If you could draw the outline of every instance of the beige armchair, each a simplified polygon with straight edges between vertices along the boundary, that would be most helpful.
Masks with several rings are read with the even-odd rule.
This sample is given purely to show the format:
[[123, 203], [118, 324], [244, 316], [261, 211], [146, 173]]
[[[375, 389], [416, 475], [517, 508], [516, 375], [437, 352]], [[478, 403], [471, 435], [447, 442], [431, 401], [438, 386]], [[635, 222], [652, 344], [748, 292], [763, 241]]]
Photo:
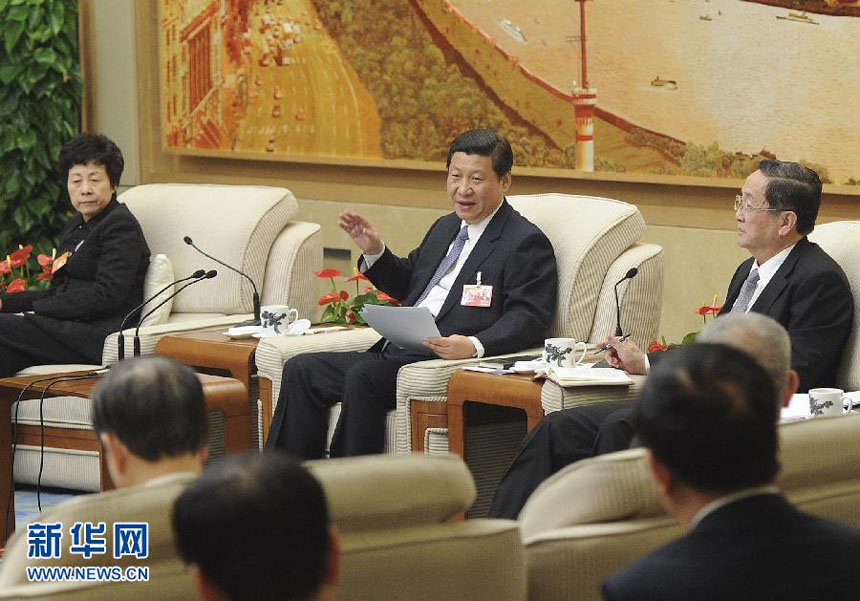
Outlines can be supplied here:
[[[116, 490], [101, 494], [79, 496], [50, 509], [36, 518], [41, 523], [61, 522], [63, 526], [60, 557], [55, 559], [28, 559], [27, 527], [19, 528], [7, 545], [0, 568], [0, 599], [78, 599], [163, 598], [180, 599], [197, 599], [190, 575], [177, 553], [170, 518], [173, 503], [195, 476], [187, 474], [174, 474], [156, 483]], [[143, 568], [149, 569], [149, 582], [108, 583], [102, 584], [73, 582], [31, 583], [26, 572], [27, 568], [56, 566]], [[112, 529], [115, 522], [144, 522], [148, 524], [148, 556], [144, 559], [128, 556], [114, 559]], [[97, 554], [88, 559], [69, 552], [70, 542], [69, 529], [74, 522], [106, 522], [106, 555]]]
[[[511, 205], [545, 232], [554, 247], [559, 273], [559, 291], [556, 315], [548, 336], [569, 336], [592, 342], [599, 341], [614, 330], [615, 317], [614, 285], [633, 267], [639, 268], [638, 276], [619, 286], [623, 325], [637, 343], [643, 344], [657, 336], [661, 306], [664, 260], [662, 248], [656, 245], [638, 243], [645, 226], [642, 215], [634, 205], [603, 198], [557, 194], [507, 197]], [[444, 414], [448, 380], [461, 366], [481, 360], [448, 361], [439, 359], [406, 365], [399, 371], [397, 386], [397, 409], [389, 414], [386, 447], [387, 453], [411, 453], [413, 436], [425, 440], [425, 433], [413, 432], [414, 403], [442, 403], [440, 413]], [[280, 388], [283, 364], [291, 357], [302, 352], [341, 350], [367, 350], [379, 337], [373, 330], [355, 330], [315, 337], [299, 344], [289, 339], [261, 341], [256, 355], [258, 374], [272, 381], [272, 396], [276, 401]], [[447, 451], [447, 431], [442, 427], [426, 433], [429, 447], [442, 452]], [[489, 467], [496, 472], [506, 467], [504, 458]], [[529, 349], [538, 355], [541, 349]], [[487, 455], [478, 451], [475, 456]]]
[[[529, 585], [528, 598], [532, 601], [596, 601], [600, 599], [600, 584], [605, 578], [637, 558], [681, 535], [682, 529], [663, 509], [648, 469], [644, 449], [634, 449], [581, 461], [562, 470], [544, 482], [527, 502], [520, 516], [521, 529], [526, 552]], [[787, 423], [780, 426], [781, 471], [776, 483], [787, 497], [804, 511], [860, 527], [860, 414]]]
[[[317, 282], [313, 272], [322, 267], [322, 238], [319, 224], [292, 221], [298, 210], [296, 199], [287, 188], [256, 186], [186, 184], [149, 184], [133, 187], [119, 197], [139, 220], [153, 256], [147, 278], [148, 296], [176, 278], [184, 277], [199, 269], [217, 269], [217, 278], [193, 285], [175, 297], [155, 324], [149, 319], [140, 330], [142, 354], [151, 354], [160, 337], [171, 333], [217, 327], [225, 328], [252, 317], [252, 290], [246, 279], [197, 253], [182, 240], [187, 235], [203, 250], [249, 275], [260, 291], [262, 304], [289, 304], [305, 316], [316, 312]], [[89, 432], [91, 425], [89, 398], [55, 397], [44, 403], [44, 425], [56, 428], [61, 439], [47, 442], [41, 484], [83, 490], [98, 490], [100, 485], [98, 457], [101, 447]], [[40, 448], [32, 445], [18, 445], [14, 469], [16, 482], [32, 484], [38, 479]], [[39, 436], [39, 400], [23, 401], [18, 410], [19, 435]], [[117, 332], [105, 339], [102, 363], [109, 365], [117, 360]], [[218, 442], [222, 423], [210, 422], [210, 455], [217, 456], [224, 453]], [[54, 373], [93, 366], [50, 366], [33, 367], [23, 373]], [[125, 330], [125, 355], [131, 357], [134, 328]], [[251, 406], [252, 415], [257, 416], [257, 402]]]
[[839, 221], [816, 226], [814, 230], [809, 236], [810, 241], [817, 243], [841, 266], [846, 274], [854, 299], [854, 316], [852, 331], [846, 344], [837, 378], [837, 385], [844, 390], [849, 391], [860, 390], [860, 337], [857, 332], [860, 327], [860, 221]]
[[342, 541], [341, 579], [336, 594], [338, 601], [401, 601], [472, 600], [516, 601], [525, 599], [525, 574], [519, 530], [515, 522], [504, 520], [455, 520], [456, 516], [466, 510], [475, 498], [475, 487], [468, 469], [460, 459], [452, 457], [405, 456], [393, 457], [379, 455], [363, 457], [309, 462], [305, 464], [320, 481], [326, 493], [333, 522], [338, 526]]

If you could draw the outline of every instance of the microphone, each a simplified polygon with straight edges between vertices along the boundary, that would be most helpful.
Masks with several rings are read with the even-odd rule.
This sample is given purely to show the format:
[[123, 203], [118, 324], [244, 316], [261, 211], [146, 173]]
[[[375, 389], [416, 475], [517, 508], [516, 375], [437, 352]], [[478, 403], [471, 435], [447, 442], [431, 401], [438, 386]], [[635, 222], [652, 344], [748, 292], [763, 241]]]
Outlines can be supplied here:
[[184, 236], [183, 241], [204, 256], [244, 277], [251, 283], [253, 290], [253, 305], [254, 319], [238, 324], [237, 327], [241, 326], [260, 325], [261, 321], [260, 310], [260, 298], [258, 290], [255, 283], [248, 275], [241, 271], [206, 253], [196, 246], [193, 241], [189, 236]]
[[200, 277], [186, 284], [175, 291], [164, 299], [157, 305], [145, 314], [139, 321], [134, 335], [133, 346], [133, 356], [135, 357], [140, 356], [140, 347], [139, 330], [143, 321], [151, 314], [186, 288], [201, 281], [213, 278], [217, 276], [217, 270], [211, 270], [206, 272]]
[[629, 269], [623, 278], [616, 283], [614, 288], [616, 308], [616, 325], [615, 336], [619, 337], [623, 335], [623, 331], [621, 327], [620, 316], [620, 304], [618, 296], [618, 286], [626, 280], [631, 279], [638, 274], [638, 268], [634, 267]]
[[[123, 331], [127, 324], [128, 320], [144, 306], [156, 298], [169, 288], [179, 283], [192, 279], [198, 279], [203, 277], [206, 273], [203, 269], [199, 269], [189, 276], [177, 280], [165, 286], [156, 293], [144, 301], [125, 316], [121, 324], [118, 336], [118, 361], [124, 360], [124, 338]], [[138, 322], [138, 326], [142, 320], [141, 318]]]

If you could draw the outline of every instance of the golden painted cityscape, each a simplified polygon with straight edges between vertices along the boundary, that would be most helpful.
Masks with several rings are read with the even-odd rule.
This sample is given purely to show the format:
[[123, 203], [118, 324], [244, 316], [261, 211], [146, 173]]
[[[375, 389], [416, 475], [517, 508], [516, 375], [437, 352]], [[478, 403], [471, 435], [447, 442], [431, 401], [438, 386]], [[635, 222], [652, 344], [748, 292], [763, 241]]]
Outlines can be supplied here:
[[733, 178], [744, 177], [763, 156], [798, 161], [817, 169], [827, 183], [857, 186], [860, 172], [860, 2], [841, 0], [538, 0], [222, 0], [165, 0], [159, 3], [159, 58], [163, 145], [176, 152], [253, 158], [385, 163], [398, 159], [441, 162], [451, 138], [464, 129], [489, 126], [509, 138], [520, 166], [590, 171]]

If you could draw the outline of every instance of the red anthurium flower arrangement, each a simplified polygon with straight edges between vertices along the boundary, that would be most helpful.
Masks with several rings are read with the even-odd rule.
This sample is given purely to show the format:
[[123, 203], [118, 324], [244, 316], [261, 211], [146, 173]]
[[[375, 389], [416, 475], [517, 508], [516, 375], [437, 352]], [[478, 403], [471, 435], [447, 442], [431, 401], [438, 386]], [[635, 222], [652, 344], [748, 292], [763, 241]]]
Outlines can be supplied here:
[[[648, 352], [662, 352], [674, 347], [694, 343], [699, 332], [690, 332], [683, 337], [681, 343], [667, 343], [665, 337], [661, 337], [660, 341], [656, 340], [652, 340], [648, 347]], [[722, 309], [722, 305], [718, 305], [716, 294], [711, 305], [705, 303], [696, 309], [696, 313], [703, 317], [703, 323], [707, 323], [707, 316], [710, 315], [713, 317], [717, 316]]]
[[658, 342], [657, 340], [652, 340], [648, 347], [648, 353], [658, 352], [662, 352], [668, 350], [669, 346], [665, 341], [665, 337], [661, 337], [662, 342]]
[[318, 305], [325, 306], [321, 319], [322, 323], [366, 324], [360, 313], [361, 309], [367, 304], [385, 305], [398, 303], [395, 299], [371, 286], [366, 286], [363, 292], [359, 292], [359, 281], [369, 281], [367, 277], [356, 270], [353, 276], [346, 278], [346, 282], [355, 282], [355, 293], [353, 297], [345, 290], [338, 290], [334, 278], [342, 276], [338, 269], [323, 269], [314, 273], [317, 277], [330, 279], [332, 287], [331, 291], [318, 298]]
[[18, 249], [1, 256], [5, 257], [0, 263], [0, 290], [10, 294], [30, 289], [43, 289], [47, 287], [52, 276], [52, 266], [56, 250], [50, 255], [39, 253], [36, 259], [40, 268], [31, 270], [31, 261], [33, 257], [34, 247], [30, 245], [19, 245]]
[[706, 323], [706, 316], [708, 315], [717, 316], [722, 309], [722, 305], [717, 305], [717, 297], [715, 294], [713, 301], [711, 305], [704, 304], [697, 309], [697, 313], [703, 317], [703, 322]]
[[23, 292], [26, 288], [26, 284], [22, 278], [16, 278], [7, 286], [5, 292], [8, 294]]

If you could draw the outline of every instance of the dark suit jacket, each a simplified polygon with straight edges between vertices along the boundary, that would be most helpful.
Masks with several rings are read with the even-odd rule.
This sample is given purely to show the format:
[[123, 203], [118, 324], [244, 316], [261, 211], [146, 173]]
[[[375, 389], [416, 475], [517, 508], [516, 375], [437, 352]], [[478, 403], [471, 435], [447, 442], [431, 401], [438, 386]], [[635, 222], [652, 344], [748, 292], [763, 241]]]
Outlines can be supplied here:
[[[799, 392], [806, 392], [809, 388], [835, 386], [837, 372], [845, 345], [851, 330], [854, 312], [853, 297], [846, 277], [840, 266], [818, 246], [804, 237], [796, 245], [750, 309], [772, 317], [787, 329], [791, 340], [792, 367], [800, 376]], [[755, 260], [750, 258], [739, 266], [730, 283], [723, 312], [730, 311]]]
[[[436, 318], [436, 322], [442, 336], [456, 334], [476, 336], [484, 347], [486, 355], [503, 354], [536, 345], [544, 339], [554, 313], [558, 288], [556, 263], [552, 246], [542, 231], [519, 214], [504, 200], [465, 262]], [[409, 306], [413, 305], [426, 287], [463, 223], [456, 214], [452, 213], [437, 220], [427, 233], [420, 246], [404, 258], [396, 257], [388, 248], [365, 274], [378, 288]], [[482, 272], [482, 284], [494, 286], [491, 305], [485, 308], [460, 305], [463, 284], [475, 284], [478, 270]]]
[[35, 311], [25, 316], [60, 343], [84, 355], [97, 363], [101, 361], [103, 343], [108, 334], [119, 329], [122, 319], [143, 300], [143, 282], [149, 262], [150, 253], [138, 221], [125, 206], [112, 199], [103, 211], [85, 223], [79, 213], [70, 219], [61, 231], [58, 255], [69, 250], [72, 254], [64, 267], [57, 271], [47, 291], [30, 291], [2, 296], [2, 312]]
[[847, 601], [857, 599], [860, 592], [860, 573], [854, 564], [860, 550], [860, 530], [802, 513], [778, 495], [765, 494], [740, 500], [720, 508], [705, 517], [691, 532], [636, 561], [606, 580], [603, 585], [603, 596], [608, 601], [693, 601]]

